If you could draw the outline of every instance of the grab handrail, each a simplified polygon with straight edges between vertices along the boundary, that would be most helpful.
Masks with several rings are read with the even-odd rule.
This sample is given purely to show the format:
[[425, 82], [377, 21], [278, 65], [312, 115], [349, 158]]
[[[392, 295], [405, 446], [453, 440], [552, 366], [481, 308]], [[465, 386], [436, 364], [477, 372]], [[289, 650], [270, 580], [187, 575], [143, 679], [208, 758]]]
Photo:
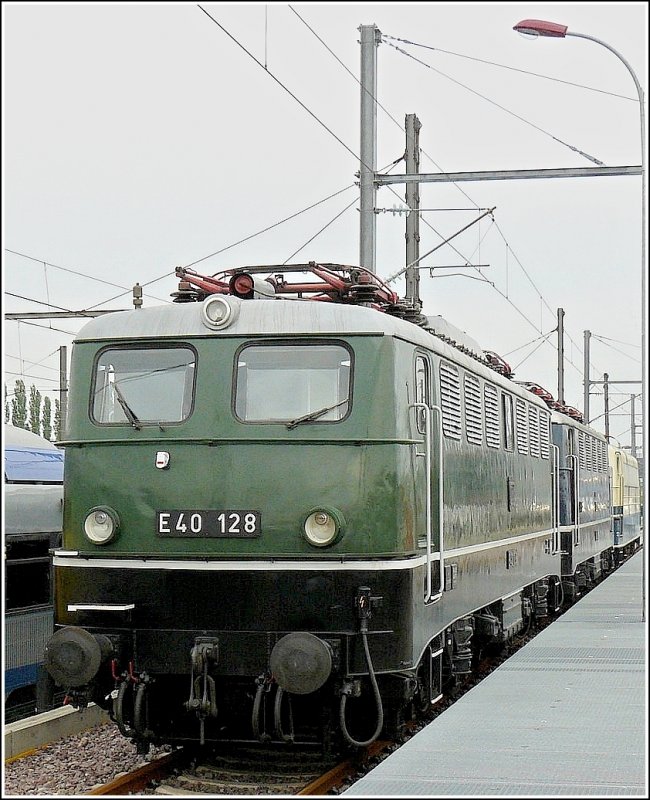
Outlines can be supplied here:
[[[426, 591], [424, 599], [425, 603], [435, 602], [441, 598], [445, 588], [444, 563], [443, 497], [444, 467], [442, 453], [442, 409], [436, 405], [429, 406], [424, 403], [413, 403], [408, 408], [422, 409], [424, 418], [425, 436], [425, 452], [421, 455], [425, 456], [426, 484], [426, 540], [427, 544], [426, 565], [427, 574], [426, 579]], [[435, 595], [433, 593], [431, 573], [433, 537], [432, 530], [432, 520], [431, 497], [432, 486], [431, 469], [432, 439], [431, 411], [438, 411], [438, 520], [440, 575], [439, 586]]]
[[567, 454], [568, 461], [574, 460], [573, 478], [574, 492], [574, 521], [575, 527], [573, 545], [579, 545], [579, 517], [580, 513], [579, 504], [579, 463], [578, 456], [574, 454]]
[[431, 596], [431, 558], [432, 536], [431, 484], [431, 412], [429, 406], [424, 403], [418, 402], [410, 405], [408, 408], [421, 409], [424, 417], [425, 452], [417, 455], [425, 456], [425, 484], [426, 490], [425, 513], [426, 542], [427, 552], [427, 587], [425, 601], [426, 603]]
[[552, 444], [553, 454], [553, 483], [552, 487], [553, 491], [552, 523], [553, 531], [553, 540], [552, 555], [556, 555], [560, 550], [560, 505], [559, 476], [560, 450], [559, 446]]

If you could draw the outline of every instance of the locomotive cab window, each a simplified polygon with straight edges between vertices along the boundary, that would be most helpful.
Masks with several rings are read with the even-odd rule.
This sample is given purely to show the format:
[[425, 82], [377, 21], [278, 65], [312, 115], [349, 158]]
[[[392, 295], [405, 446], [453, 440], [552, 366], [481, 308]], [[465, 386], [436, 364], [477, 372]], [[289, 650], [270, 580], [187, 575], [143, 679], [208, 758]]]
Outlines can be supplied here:
[[348, 415], [350, 407], [352, 353], [344, 345], [317, 343], [308, 344], [249, 344], [240, 349], [236, 360], [235, 413], [240, 421], [252, 423], [287, 423], [292, 426], [302, 422], [338, 422]]
[[137, 428], [140, 424], [179, 423], [188, 418], [192, 408], [196, 356], [194, 350], [188, 347], [162, 347], [152, 348], [135, 347], [103, 350], [96, 361], [91, 402], [92, 419], [98, 424], [131, 425]]

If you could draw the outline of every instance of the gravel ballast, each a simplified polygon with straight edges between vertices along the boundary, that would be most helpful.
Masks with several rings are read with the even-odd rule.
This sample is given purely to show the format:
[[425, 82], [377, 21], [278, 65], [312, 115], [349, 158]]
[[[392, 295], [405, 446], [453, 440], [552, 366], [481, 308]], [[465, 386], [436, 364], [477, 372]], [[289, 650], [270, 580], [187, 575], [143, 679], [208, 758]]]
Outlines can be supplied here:
[[55, 742], [4, 765], [3, 796], [18, 797], [39, 795], [44, 796], [66, 796], [84, 794], [96, 786], [113, 780], [117, 777], [147, 763], [170, 750], [167, 746], [160, 747], [152, 746], [150, 752], [145, 756], [137, 753], [135, 745], [121, 734], [115, 723], [109, 722], [83, 732]]

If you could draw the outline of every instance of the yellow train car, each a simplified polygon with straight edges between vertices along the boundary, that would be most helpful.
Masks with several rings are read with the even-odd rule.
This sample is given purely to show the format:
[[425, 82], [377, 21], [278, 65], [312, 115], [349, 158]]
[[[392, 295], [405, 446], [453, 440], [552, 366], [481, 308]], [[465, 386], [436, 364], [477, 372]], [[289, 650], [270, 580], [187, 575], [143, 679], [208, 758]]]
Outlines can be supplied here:
[[627, 451], [611, 445], [608, 446], [613, 545], [616, 556], [620, 558], [633, 552], [640, 545], [641, 529], [641, 499], [640, 482], [638, 461]]

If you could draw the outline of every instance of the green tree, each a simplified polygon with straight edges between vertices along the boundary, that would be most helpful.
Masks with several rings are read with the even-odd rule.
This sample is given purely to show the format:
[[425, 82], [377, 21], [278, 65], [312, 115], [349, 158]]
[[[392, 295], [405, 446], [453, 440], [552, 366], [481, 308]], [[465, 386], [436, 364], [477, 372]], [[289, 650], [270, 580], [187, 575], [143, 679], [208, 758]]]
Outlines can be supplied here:
[[27, 421], [27, 399], [25, 385], [21, 378], [15, 381], [15, 388], [14, 397], [11, 403], [12, 407], [11, 422], [14, 426], [26, 429], [28, 428]]
[[43, 400], [42, 427], [43, 435], [46, 439], [51, 440], [52, 434], [51, 414], [52, 410], [50, 397], [46, 395]]
[[54, 416], [54, 435], [55, 441], [59, 441], [62, 437], [61, 424], [61, 417], [60, 400], [55, 397], [54, 404], [55, 409]]
[[6, 382], [4, 385], [5, 414], [5, 423], [9, 423], [10, 419], [10, 410], [7, 392]]
[[41, 430], [41, 394], [32, 383], [30, 387], [29, 408], [29, 424], [28, 429], [40, 436]]

